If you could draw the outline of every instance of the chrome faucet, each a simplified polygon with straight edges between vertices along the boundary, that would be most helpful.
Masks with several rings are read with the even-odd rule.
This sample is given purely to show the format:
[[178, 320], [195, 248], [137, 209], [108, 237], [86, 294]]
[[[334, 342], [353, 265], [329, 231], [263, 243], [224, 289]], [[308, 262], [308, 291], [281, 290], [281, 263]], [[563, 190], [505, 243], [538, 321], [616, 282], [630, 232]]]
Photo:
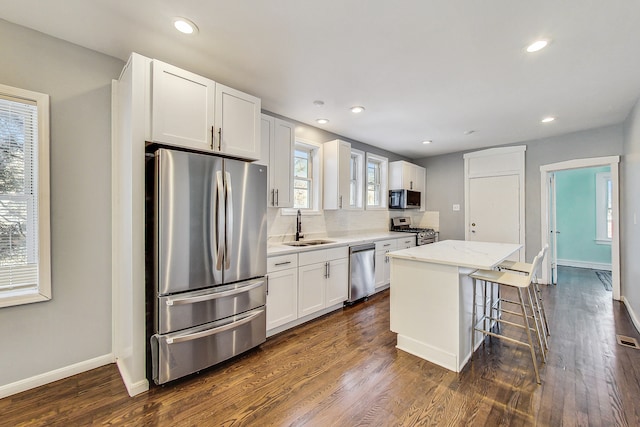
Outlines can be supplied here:
[[305, 236], [301, 234], [301, 212], [298, 208], [297, 215], [296, 230], [295, 241], [298, 241], [304, 237]]

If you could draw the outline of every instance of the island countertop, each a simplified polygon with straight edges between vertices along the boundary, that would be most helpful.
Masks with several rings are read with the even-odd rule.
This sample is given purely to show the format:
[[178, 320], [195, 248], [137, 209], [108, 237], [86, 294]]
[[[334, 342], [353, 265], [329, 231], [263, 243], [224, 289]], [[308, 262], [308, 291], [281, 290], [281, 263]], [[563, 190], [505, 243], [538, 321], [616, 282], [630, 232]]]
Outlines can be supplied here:
[[429, 244], [391, 252], [386, 255], [391, 258], [406, 259], [430, 263], [447, 265], [477, 269], [491, 269], [511, 255], [523, 246], [519, 244], [482, 242], [472, 241], [447, 240]]

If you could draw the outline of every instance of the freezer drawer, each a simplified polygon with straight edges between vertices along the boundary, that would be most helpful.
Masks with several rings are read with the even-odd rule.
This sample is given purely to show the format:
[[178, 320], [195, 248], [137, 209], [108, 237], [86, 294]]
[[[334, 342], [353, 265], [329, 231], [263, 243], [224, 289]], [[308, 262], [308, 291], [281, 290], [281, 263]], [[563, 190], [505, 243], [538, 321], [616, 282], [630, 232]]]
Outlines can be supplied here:
[[266, 340], [266, 311], [263, 307], [236, 316], [174, 333], [165, 335], [156, 334], [151, 337], [153, 379], [156, 384], [161, 384], [201, 370], [235, 356], [260, 344]]
[[156, 333], [164, 334], [218, 320], [266, 305], [266, 280], [262, 278], [230, 285], [220, 286], [198, 291], [182, 293], [158, 298]]

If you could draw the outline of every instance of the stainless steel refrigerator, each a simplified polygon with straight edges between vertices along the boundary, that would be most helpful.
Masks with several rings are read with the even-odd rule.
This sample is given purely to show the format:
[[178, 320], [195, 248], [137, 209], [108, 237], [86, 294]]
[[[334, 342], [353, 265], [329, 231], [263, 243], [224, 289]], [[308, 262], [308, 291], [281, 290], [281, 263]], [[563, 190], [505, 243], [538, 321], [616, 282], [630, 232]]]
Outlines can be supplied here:
[[151, 338], [152, 378], [156, 384], [161, 384], [203, 369], [230, 358], [262, 343], [266, 338], [266, 242], [267, 238], [266, 203], [267, 167], [260, 165], [208, 155], [159, 148], [155, 153], [153, 196], [153, 291], [153, 334]]

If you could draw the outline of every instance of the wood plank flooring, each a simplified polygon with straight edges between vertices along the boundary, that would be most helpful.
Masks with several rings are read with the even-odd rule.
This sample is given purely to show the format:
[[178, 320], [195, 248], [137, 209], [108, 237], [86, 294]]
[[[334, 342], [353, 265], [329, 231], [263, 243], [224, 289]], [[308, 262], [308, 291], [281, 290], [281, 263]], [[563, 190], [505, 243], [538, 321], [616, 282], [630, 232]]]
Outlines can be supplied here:
[[614, 301], [591, 270], [564, 268], [560, 271], [558, 287], [542, 287], [553, 333], [547, 363], [541, 367], [542, 386], [536, 385], [527, 349], [496, 339], [486, 340], [460, 375], [395, 349], [395, 335], [389, 331], [389, 291], [379, 294], [367, 302], [331, 314], [270, 339], [258, 349], [222, 365], [132, 398], [128, 396], [114, 364], [103, 367], [0, 400], [0, 426], [74, 426], [95, 425], [160, 426], [408, 426], [419, 425], [556, 426], [561, 425], [640, 426], [640, 351], [616, 344], [616, 333], [640, 338], [622, 304]]

